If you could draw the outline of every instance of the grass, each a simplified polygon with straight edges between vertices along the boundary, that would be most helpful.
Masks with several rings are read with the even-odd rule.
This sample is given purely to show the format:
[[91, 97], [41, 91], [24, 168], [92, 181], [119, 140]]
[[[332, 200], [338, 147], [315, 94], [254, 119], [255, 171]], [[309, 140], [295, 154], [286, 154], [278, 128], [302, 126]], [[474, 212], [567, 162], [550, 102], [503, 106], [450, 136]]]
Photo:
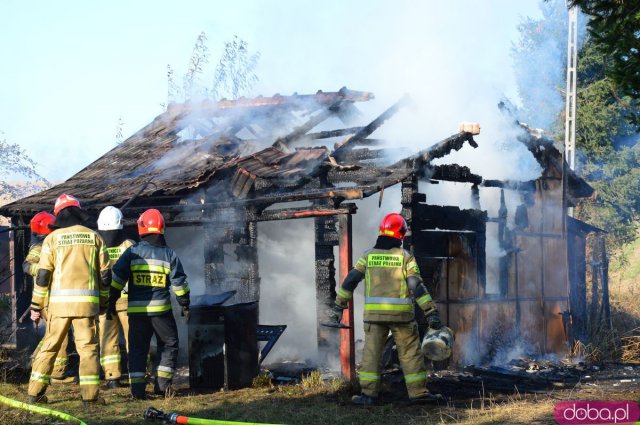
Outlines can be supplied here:
[[[311, 374], [298, 385], [273, 386], [261, 381], [259, 386], [235, 391], [223, 391], [212, 393], [191, 393], [186, 388], [170, 399], [156, 397], [146, 401], [133, 400], [128, 394], [128, 388], [105, 391], [101, 393], [107, 400], [108, 405], [85, 408], [79, 399], [78, 385], [52, 385], [47, 392], [50, 401], [48, 407], [74, 415], [91, 425], [120, 424], [143, 424], [142, 412], [148, 407], [152, 406], [167, 413], [176, 412], [183, 415], [220, 420], [258, 422], [295, 425], [321, 424], [342, 425], [388, 424], [399, 425], [455, 424], [465, 425], [530, 424], [554, 424], [553, 409], [559, 399], [640, 399], [640, 389], [618, 393], [609, 391], [602, 387], [594, 393], [591, 386], [584, 390], [565, 390], [544, 395], [524, 395], [516, 393], [510, 396], [479, 395], [477, 399], [457, 401], [450, 400], [443, 406], [390, 404], [370, 407], [353, 407], [349, 402], [352, 391], [351, 386], [337, 378], [323, 382], [317, 374]], [[34, 424], [58, 424], [62, 423], [42, 416], [8, 408], [0, 404], [0, 421], [1, 425]], [[26, 384], [5, 384], [0, 384], [0, 394], [22, 401], [26, 400]]]

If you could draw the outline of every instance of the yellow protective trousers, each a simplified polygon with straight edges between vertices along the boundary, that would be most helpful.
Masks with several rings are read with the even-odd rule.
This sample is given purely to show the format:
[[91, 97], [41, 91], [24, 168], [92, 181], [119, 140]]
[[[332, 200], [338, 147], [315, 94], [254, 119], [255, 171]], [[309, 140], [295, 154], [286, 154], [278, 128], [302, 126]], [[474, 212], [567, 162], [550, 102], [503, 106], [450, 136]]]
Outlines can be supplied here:
[[426, 384], [426, 371], [422, 354], [420, 350], [420, 343], [417, 323], [413, 321], [406, 323], [396, 323], [392, 322], [386, 323], [364, 323], [365, 343], [361, 368], [358, 373], [362, 392], [366, 396], [377, 397], [379, 392], [381, 380], [382, 358], [385, 344], [390, 331], [393, 335], [396, 345], [400, 363], [404, 376], [409, 398], [419, 397], [427, 393]]
[[112, 320], [107, 320], [105, 314], [99, 316], [100, 344], [100, 361], [104, 374], [106, 380], [116, 380], [121, 378], [121, 354], [119, 342], [119, 335], [121, 328], [124, 334], [127, 353], [129, 348], [128, 337], [129, 329], [127, 311], [118, 311], [112, 318]]
[[[68, 363], [68, 356], [67, 349], [69, 340], [68, 333], [67, 333], [55, 358], [54, 367], [51, 373], [51, 377], [54, 379], [64, 379], [66, 376], [66, 370]], [[32, 363], [34, 362], [43, 344], [49, 327], [47, 317], [48, 317], [46, 308], [41, 312], [47, 328], [45, 331], [45, 337], [42, 338], [38, 344], [31, 357]]]
[[80, 392], [83, 400], [91, 401], [97, 399], [99, 390], [99, 362], [98, 329], [97, 317], [65, 317], [51, 316], [41, 349], [32, 365], [32, 370], [28, 390], [29, 396], [37, 396], [44, 393], [49, 384], [56, 356], [71, 326], [73, 325], [76, 347], [80, 358], [79, 373]]

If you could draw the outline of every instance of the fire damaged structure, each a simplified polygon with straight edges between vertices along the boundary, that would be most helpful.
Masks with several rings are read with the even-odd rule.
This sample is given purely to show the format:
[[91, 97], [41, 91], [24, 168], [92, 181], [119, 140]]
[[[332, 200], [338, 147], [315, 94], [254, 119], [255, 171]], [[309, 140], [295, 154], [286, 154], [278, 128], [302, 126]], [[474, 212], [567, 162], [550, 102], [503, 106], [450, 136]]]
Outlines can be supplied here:
[[[252, 312], [243, 315], [242, 332], [247, 336], [249, 349], [242, 348], [252, 359], [239, 354], [236, 361], [250, 364], [249, 372], [257, 372], [258, 320], [261, 284], [257, 251], [258, 222], [313, 217], [315, 232], [315, 266], [318, 324], [322, 321], [335, 296], [336, 284], [352, 267], [352, 215], [357, 212], [355, 201], [377, 194], [394, 185], [401, 185], [401, 211], [411, 229], [404, 246], [416, 255], [423, 277], [439, 306], [443, 320], [457, 335], [454, 363], [474, 361], [493, 356], [493, 348], [518, 334], [538, 353], [563, 352], [574, 338], [584, 338], [584, 320], [586, 316], [585, 235], [598, 229], [566, 216], [566, 209], [593, 190], [569, 169], [552, 142], [523, 127], [519, 139], [535, 157], [544, 172], [536, 181], [508, 181], [486, 180], [460, 165], [433, 165], [433, 161], [465, 146], [478, 147], [473, 137], [480, 132], [477, 125], [461, 126], [459, 132], [414, 154], [390, 160], [388, 142], [370, 136], [409, 101], [404, 97], [367, 125], [326, 129], [337, 122], [351, 122], [357, 112], [355, 103], [373, 100], [373, 93], [342, 89], [336, 92], [174, 104], [145, 127], [63, 183], [0, 208], [0, 214], [10, 217], [15, 230], [11, 233], [14, 311], [17, 317], [30, 306], [31, 288], [20, 267], [28, 248], [27, 223], [36, 212], [51, 209], [57, 195], [69, 192], [81, 200], [84, 209], [95, 215], [108, 204], [120, 207], [131, 225], [147, 207], [161, 210], [169, 227], [199, 227], [204, 241], [204, 288], [200, 302], [233, 290], [223, 306], [243, 305]], [[436, 184], [441, 181], [468, 183], [475, 208], [431, 205], [418, 184]], [[318, 350], [327, 350], [340, 338], [342, 373], [351, 378], [355, 375], [354, 330], [331, 330], [317, 325]], [[490, 226], [497, 226], [496, 234], [502, 251], [497, 277], [488, 279], [486, 249]], [[503, 191], [498, 217], [490, 217], [480, 204], [480, 187]], [[516, 193], [522, 201], [514, 211], [507, 210], [504, 191]], [[17, 330], [17, 345], [22, 348], [30, 343], [31, 327]], [[193, 319], [193, 326], [206, 326], [206, 317]], [[231, 332], [218, 329], [216, 335], [221, 340]], [[349, 325], [354, 323], [352, 306], [347, 313]], [[222, 247], [233, 246], [233, 259]], [[333, 247], [339, 247], [338, 266]], [[188, 331], [196, 339], [199, 332]]]

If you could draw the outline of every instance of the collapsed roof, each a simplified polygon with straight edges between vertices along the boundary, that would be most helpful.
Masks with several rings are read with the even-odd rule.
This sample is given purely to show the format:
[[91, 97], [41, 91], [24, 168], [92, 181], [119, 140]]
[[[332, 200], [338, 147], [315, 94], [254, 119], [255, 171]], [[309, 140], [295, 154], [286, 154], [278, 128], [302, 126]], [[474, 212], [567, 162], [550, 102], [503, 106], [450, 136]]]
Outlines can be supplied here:
[[[133, 217], [143, 208], [154, 206], [169, 209], [170, 217], [185, 211], [201, 216], [206, 209], [236, 205], [255, 205], [263, 209], [274, 203], [301, 200], [334, 199], [335, 207], [343, 200], [367, 197], [418, 173], [424, 178], [484, 184], [483, 178], [456, 164], [432, 166], [431, 161], [461, 148], [466, 142], [475, 148], [474, 131], [462, 128], [460, 132], [422, 151], [390, 164], [381, 140], [368, 137], [409, 101], [403, 98], [367, 125], [319, 131], [312, 131], [333, 117], [347, 123], [358, 113], [354, 103], [374, 99], [373, 93], [342, 89], [336, 92], [319, 92], [311, 95], [272, 96], [247, 99], [194, 102], [172, 105], [148, 125], [64, 182], [46, 190], [1, 207], [0, 214], [8, 216], [26, 215], [51, 209], [56, 197], [63, 193], [70, 193], [80, 199], [84, 208], [96, 212], [108, 205], [125, 206], [125, 216]], [[537, 139], [530, 133], [521, 140], [544, 166], [557, 166], [559, 152], [544, 139]], [[573, 173], [569, 177], [574, 197], [589, 196], [591, 188]], [[519, 188], [526, 187], [526, 182], [499, 182], [492, 180], [485, 185]], [[321, 146], [306, 147], [317, 143]]]

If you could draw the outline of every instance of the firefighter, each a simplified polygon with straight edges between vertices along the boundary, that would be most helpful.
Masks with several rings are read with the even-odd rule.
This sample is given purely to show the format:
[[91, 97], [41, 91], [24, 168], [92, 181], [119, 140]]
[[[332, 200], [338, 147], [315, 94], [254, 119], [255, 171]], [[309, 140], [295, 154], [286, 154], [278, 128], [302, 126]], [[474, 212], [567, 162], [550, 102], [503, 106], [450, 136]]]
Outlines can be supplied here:
[[[55, 216], [46, 212], [39, 212], [34, 216], [30, 222], [31, 236], [31, 245], [27, 256], [23, 264], [23, 269], [24, 273], [30, 276], [35, 280], [39, 269], [38, 265], [40, 258], [43, 240], [53, 230], [49, 226], [55, 224]], [[64, 380], [66, 373], [66, 368], [68, 363], [67, 348], [69, 339], [67, 334], [55, 359], [54, 368], [52, 372], [52, 379]], [[47, 316], [48, 302], [48, 292], [43, 292], [34, 285], [34, 294], [45, 298], [45, 304], [41, 314], [42, 319], [48, 322]], [[35, 359], [45, 339], [41, 339], [31, 357], [32, 361]]]
[[165, 223], [161, 213], [153, 208], [144, 212], [137, 221], [141, 241], [126, 250], [113, 267], [113, 277], [109, 302], [109, 314], [114, 315], [116, 303], [126, 283], [129, 282], [128, 289], [129, 342], [128, 363], [131, 392], [134, 398], [145, 399], [145, 371], [151, 338], [155, 334], [158, 345], [159, 358], [154, 389], [155, 393], [168, 395], [174, 392], [171, 385], [175, 371], [178, 353], [178, 335], [176, 323], [172, 311], [169, 287], [174, 293], [178, 302], [187, 318], [190, 300], [186, 274], [177, 255], [166, 243], [164, 236]]
[[99, 381], [98, 315], [101, 310], [106, 308], [111, 277], [108, 254], [102, 238], [95, 232], [82, 224], [87, 220], [86, 213], [81, 210], [79, 201], [71, 195], [63, 194], [58, 197], [53, 210], [56, 217], [55, 230], [46, 237], [43, 243], [31, 306], [33, 320], [39, 321], [45, 302], [45, 294], [49, 291], [48, 325], [42, 346], [33, 364], [28, 391], [29, 403], [46, 402], [45, 392], [48, 385], [56, 356], [68, 332], [69, 328], [73, 325], [76, 348], [80, 357], [79, 378], [81, 396], [84, 404], [97, 403], [104, 404], [104, 400], [99, 395]]
[[[125, 284], [122, 295], [115, 306], [115, 312], [112, 316], [112, 320], [106, 320], [106, 313], [100, 315], [99, 323], [100, 361], [107, 384], [107, 388], [113, 389], [120, 387], [121, 369], [121, 357], [119, 339], [121, 329], [125, 339], [125, 345], [128, 351], [129, 342], [128, 335], [128, 323], [127, 310], [128, 290]], [[97, 221], [99, 234], [105, 242], [109, 256], [111, 268], [125, 250], [135, 243], [131, 240], [125, 238], [123, 227], [123, 214], [117, 207], [107, 206], [100, 213]]]
[[402, 242], [407, 231], [407, 225], [401, 214], [391, 213], [384, 217], [380, 225], [378, 238], [374, 247], [363, 254], [353, 269], [348, 273], [337, 292], [336, 300], [331, 315], [331, 320], [337, 324], [342, 318], [343, 309], [347, 307], [360, 280], [365, 279], [364, 331], [365, 341], [363, 357], [359, 375], [361, 394], [353, 396], [352, 403], [360, 405], [376, 405], [380, 387], [382, 355], [389, 332], [393, 334], [409, 397], [412, 402], [436, 401], [438, 396], [430, 394], [426, 388], [426, 370], [421, 352], [418, 328], [414, 315], [413, 299], [424, 312], [432, 328], [442, 327], [435, 304], [422, 282], [415, 258], [407, 251], [402, 248]]

